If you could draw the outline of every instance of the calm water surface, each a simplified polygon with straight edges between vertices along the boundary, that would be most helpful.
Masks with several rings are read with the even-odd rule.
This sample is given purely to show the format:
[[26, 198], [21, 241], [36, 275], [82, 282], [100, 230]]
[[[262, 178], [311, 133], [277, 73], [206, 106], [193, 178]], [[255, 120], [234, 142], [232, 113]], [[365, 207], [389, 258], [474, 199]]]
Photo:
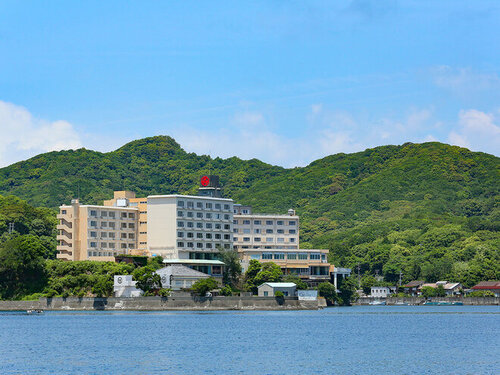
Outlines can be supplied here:
[[500, 374], [500, 306], [431, 306], [427, 307], [359, 306], [361, 307], [331, 308], [317, 311], [262, 312], [47, 312], [41, 316], [29, 316], [22, 313], [0, 313], [0, 374], [209, 374]]

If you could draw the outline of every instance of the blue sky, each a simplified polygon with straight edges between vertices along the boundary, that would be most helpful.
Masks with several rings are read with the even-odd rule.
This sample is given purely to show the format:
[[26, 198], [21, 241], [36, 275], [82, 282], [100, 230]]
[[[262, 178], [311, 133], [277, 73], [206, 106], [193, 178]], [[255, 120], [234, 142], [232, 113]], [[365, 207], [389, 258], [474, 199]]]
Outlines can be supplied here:
[[84, 147], [101, 151], [110, 151], [133, 139], [156, 135], [171, 135], [188, 151], [224, 157], [258, 158], [269, 163], [287, 166], [303, 166], [320, 157], [339, 152], [353, 152], [380, 145], [437, 140], [500, 156], [500, 3], [496, 1], [259, 1], [245, 2], [95, 1], [76, 2], [4, 1], [0, 2], [0, 129], [5, 136], [0, 139], [0, 165], [4, 166], [45, 151]]

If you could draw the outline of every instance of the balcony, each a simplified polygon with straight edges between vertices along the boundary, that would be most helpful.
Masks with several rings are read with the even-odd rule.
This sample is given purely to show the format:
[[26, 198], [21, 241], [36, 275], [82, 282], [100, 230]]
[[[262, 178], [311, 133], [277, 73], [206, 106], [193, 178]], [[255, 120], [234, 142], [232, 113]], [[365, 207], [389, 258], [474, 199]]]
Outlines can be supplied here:
[[57, 240], [59, 241], [62, 240], [67, 242], [72, 239], [72, 234], [71, 234], [67, 232], [63, 231], [63, 233], [59, 234], [57, 234], [56, 239]]
[[71, 245], [69, 244], [64, 244], [60, 245], [57, 245], [57, 250], [60, 252], [72, 252], [73, 249]]

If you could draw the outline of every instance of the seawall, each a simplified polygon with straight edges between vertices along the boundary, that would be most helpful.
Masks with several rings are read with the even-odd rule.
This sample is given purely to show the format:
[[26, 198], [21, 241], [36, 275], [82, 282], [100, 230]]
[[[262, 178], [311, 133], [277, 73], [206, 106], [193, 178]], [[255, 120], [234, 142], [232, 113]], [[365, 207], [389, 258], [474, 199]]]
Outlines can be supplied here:
[[319, 300], [315, 301], [300, 301], [295, 297], [286, 297], [282, 300], [268, 297], [199, 297], [184, 296], [180, 297], [149, 297], [121, 298], [113, 297], [105, 298], [73, 297], [41, 298], [36, 301], [0, 301], [0, 311], [14, 311], [36, 309], [60, 311], [75, 310], [137, 310], [146, 311], [169, 310], [190, 310], [194, 311], [213, 310], [314, 310], [323, 307]]
[[431, 301], [436, 302], [440, 301], [453, 302], [461, 302], [465, 305], [500, 305], [500, 297], [435, 297], [428, 299], [421, 297], [388, 298], [361, 297], [353, 304], [358, 305], [369, 305], [370, 302], [377, 301], [385, 301], [387, 305], [399, 305], [403, 304], [414, 305], [423, 305], [427, 301]]

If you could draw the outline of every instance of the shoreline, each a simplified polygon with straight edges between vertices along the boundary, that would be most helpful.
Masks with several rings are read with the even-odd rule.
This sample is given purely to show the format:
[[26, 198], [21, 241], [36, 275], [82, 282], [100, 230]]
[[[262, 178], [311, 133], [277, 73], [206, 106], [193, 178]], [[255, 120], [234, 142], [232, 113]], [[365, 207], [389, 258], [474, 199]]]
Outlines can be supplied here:
[[378, 301], [385, 303], [387, 305], [399, 306], [397, 305], [423, 306], [427, 302], [461, 303], [465, 306], [491, 306], [500, 305], [500, 297], [434, 297], [430, 298], [418, 297], [405, 297], [401, 298], [393, 297], [380, 298], [372, 297], [362, 297], [352, 304], [354, 305], [368, 305], [373, 302]]

